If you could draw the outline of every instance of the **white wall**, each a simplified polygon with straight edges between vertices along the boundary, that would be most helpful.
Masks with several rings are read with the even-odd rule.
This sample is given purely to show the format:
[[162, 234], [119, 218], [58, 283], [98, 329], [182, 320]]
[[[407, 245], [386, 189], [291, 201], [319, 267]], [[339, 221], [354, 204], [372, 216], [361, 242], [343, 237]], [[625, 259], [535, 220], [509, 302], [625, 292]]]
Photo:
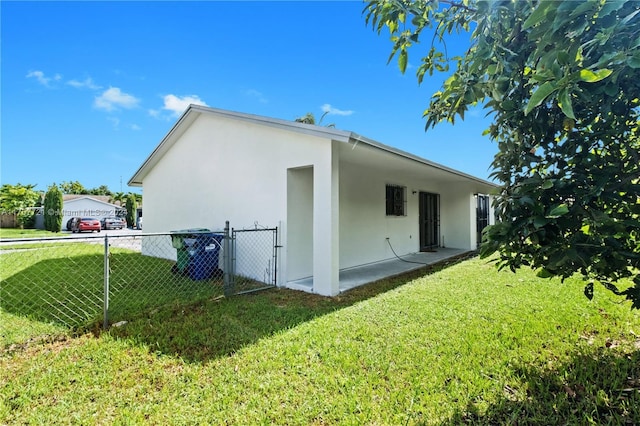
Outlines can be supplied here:
[[287, 273], [286, 281], [292, 281], [312, 276], [313, 270], [313, 167], [290, 169], [288, 173], [288, 179], [287, 244], [285, 248], [286, 253]]
[[[440, 243], [450, 248], [475, 249], [475, 203], [473, 197], [474, 185], [469, 183], [444, 182], [428, 175], [418, 176], [409, 173], [393, 172], [368, 167], [361, 164], [342, 163], [340, 171], [340, 268], [346, 268], [395, 257], [385, 238], [388, 238], [394, 251], [400, 256], [420, 251], [419, 216], [419, 192], [428, 192], [440, 195]], [[405, 186], [407, 190], [406, 216], [397, 217], [385, 215], [386, 184]]]
[[[311, 167], [311, 172], [303, 172], [302, 189], [296, 190], [297, 195], [314, 188], [309, 174], [331, 169], [331, 145], [327, 139], [212, 115], [200, 116], [144, 178], [143, 186], [144, 232], [162, 232], [190, 228], [206, 228], [216, 231], [223, 230], [226, 219], [237, 229], [253, 227], [256, 223], [270, 228], [284, 222], [286, 229], [289, 170], [304, 167]], [[320, 254], [312, 249], [308, 235], [296, 235], [295, 226], [292, 235], [282, 235], [283, 248], [279, 254], [286, 256], [288, 250], [301, 250], [300, 255]], [[307, 256], [305, 262], [295, 266], [291, 274], [286, 271], [288, 263], [285, 258], [277, 275], [284, 281], [312, 275], [313, 263]], [[308, 205], [304, 209], [315, 209], [314, 204]], [[311, 191], [307, 197], [314, 197]]]
[[238, 228], [253, 226], [256, 222], [264, 226], [274, 226], [286, 217], [287, 170], [291, 168], [313, 165], [322, 152], [330, 148], [324, 139], [216, 116], [202, 115], [191, 126], [144, 179], [144, 226], [146, 232], [160, 232], [184, 228], [201, 227], [219, 230], [224, 227], [225, 220], [231, 220], [231, 225]]
[[446, 185], [446, 189], [441, 196], [441, 244], [444, 239], [444, 247], [475, 250], [475, 235], [476, 231], [475, 212], [475, 205], [473, 197], [473, 190], [469, 184], [463, 183], [454, 183]]

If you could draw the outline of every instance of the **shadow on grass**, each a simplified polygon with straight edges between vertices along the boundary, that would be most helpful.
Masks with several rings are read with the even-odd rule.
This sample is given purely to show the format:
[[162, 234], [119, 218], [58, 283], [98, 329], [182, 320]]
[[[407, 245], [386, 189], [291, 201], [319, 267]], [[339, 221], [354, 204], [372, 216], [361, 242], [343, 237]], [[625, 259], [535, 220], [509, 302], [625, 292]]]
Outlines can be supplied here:
[[[0, 289], [0, 307], [6, 312], [46, 323], [60, 324], [80, 332], [89, 329], [99, 330], [103, 319], [104, 309], [104, 257], [101, 246], [84, 245], [65, 249], [79, 251], [61, 254], [59, 250], [49, 250], [45, 248], [24, 250], [2, 254], [2, 269]], [[111, 322], [134, 317], [149, 309], [160, 306], [192, 302], [222, 295], [222, 281], [218, 279], [196, 281], [171, 272], [172, 261], [117, 249], [112, 249], [110, 256], [109, 318]]]
[[102, 315], [102, 299], [103, 275], [102, 256], [95, 254], [39, 259], [47, 249], [29, 250], [2, 255], [3, 267], [3, 277], [0, 289], [0, 305], [4, 311], [39, 321], [72, 327], [95, 320]]
[[[174, 262], [124, 250], [112, 249], [110, 256], [110, 286], [109, 319], [111, 324], [121, 321], [128, 321], [126, 326], [112, 328], [110, 332], [117, 337], [132, 339], [161, 353], [179, 356], [187, 361], [200, 362], [230, 354], [264, 337], [385, 292], [402, 285], [415, 278], [441, 269], [464, 259], [464, 257], [453, 258], [410, 273], [356, 288], [332, 298], [285, 289], [274, 289], [227, 298], [222, 298], [223, 288], [221, 279], [194, 281], [187, 277], [170, 273]], [[83, 244], [73, 247], [73, 253], [70, 246], [33, 249], [2, 254], [0, 297], [0, 307], [7, 312], [41, 322], [59, 324], [69, 327], [78, 332], [92, 330], [96, 335], [100, 333], [103, 314], [104, 259], [100, 245]]]
[[143, 318], [134, 319], [122, 327], [115, 327], [110, 330], [111, 335], [120, 338], [130, 339], [139, 344], [145, 345], [159, 353], [176, 356], [190, 362], [201, 362], [229, 355], [265, 337], [296, 326], [302, 323], [373, 297], [403, 285], [414, 279], [439, 270], [465, 259], [461, 257], [441, 262], [416, 271], [355, 288], [334, 297], [325, 297], [300, 291], [278, 288], [226, 298], [215, 298], [188, 305], [176, 305], [167, 309], [157, 309], [150, 312]]
[[520, 424], [589, 424], [636, 425], [640, 424], [640, 350], [632, 350], [625, 352], [617, 351], [607, 348], [595, 348], [588, 354], [578, 354], [568, 362], [551, 369], [544, 369], [528, 366], [515, 367], [516, 375], [521, 378], [519, 386], [505, 383], [502, 398], [480, 413], [478, 407], [471, 401], [464, 410], [457, 412], [441, 425], [450, 425], [471, 424], [475, 425]]

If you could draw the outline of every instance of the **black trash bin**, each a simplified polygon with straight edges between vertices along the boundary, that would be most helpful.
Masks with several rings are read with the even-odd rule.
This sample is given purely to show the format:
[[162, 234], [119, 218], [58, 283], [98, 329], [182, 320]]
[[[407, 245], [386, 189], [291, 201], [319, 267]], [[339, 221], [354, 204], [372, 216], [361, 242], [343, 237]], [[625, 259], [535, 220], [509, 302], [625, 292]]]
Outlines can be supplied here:
[[218, 262], [224, 236], [203, 228], [180, 230], [171, 232], [172, 242], [173, 247], [177, 249], [177, 260], [172, 269], [173, 273], [178, 273], [189, 276], [192, 280], [201, 280], [210, 278], [214, 275], [221, 272], [218, 267]]

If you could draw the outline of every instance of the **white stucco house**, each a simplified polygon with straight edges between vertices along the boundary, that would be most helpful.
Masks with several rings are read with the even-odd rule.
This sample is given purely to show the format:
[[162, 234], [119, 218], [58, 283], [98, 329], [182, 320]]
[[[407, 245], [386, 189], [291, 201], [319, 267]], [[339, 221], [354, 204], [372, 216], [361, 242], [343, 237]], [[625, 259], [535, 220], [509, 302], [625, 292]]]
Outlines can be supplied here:
[[108, 202], [109, 196], [81, 195], [76, 195], [70, 194], [63, 196], [63, 214], [62, 227], [66, 230], [67, 221], [73, 217], [91, 217], [100, 220], [105, 217], [121, 215], [127, 211], [122, 207]]
[[336, 295], [339, 291], [339, 272], [344, 269], [394, 258], [390, 244], [399, 256], [446, 246], [471, 250], [477, 249], [478, 226], [493, 222], [488, 196], [495, 184], [382, 144], [352, 132], [200, 106], [191, 105], [135, 173], [127, 184], [143, 187], [143, 207], [147, 214], [144, 221], [145, 232], [158, 232], [197, 227], [221, 229], [227, 219], [236, 227], [258, 224], [279, 227], [281, 248], [278, 257], [278, 285], [294, 287], [296, 281], [312, 277], [314, 293]]
[[[60, 213], [63, 216], [62, 221], [62, 229], [66, 231], [66, 225], [69, 219], [73, 217], [91, 217], [100, 220], [105, 217], [120, 215], [127, 211], [123, 207], [108, 202], [110, 197], [106, 196], [79, 194], [65, 194], [63, 197], [63, 207]], [[36, 228], [44, 229], [44, 218], [43, 214], [39, 214], [36, 218]]]

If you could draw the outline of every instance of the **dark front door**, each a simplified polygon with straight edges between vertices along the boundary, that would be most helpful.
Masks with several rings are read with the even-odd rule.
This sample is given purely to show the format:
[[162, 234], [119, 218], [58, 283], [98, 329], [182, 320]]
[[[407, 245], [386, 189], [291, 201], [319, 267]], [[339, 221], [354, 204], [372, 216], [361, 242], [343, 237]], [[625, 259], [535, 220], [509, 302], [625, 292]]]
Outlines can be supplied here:
[[420, 251], [429, 251], [439, 246], [439, 194], [420, 192], [419, 206], [420, 238]]
[[477, 246], [479, 247], [481, 243], [482, 239], [482, 232], [485, 227], [489, 225], [489, 196], [487, 195], [477, 194], [477, 205], [476, 209], [477, 225]]

